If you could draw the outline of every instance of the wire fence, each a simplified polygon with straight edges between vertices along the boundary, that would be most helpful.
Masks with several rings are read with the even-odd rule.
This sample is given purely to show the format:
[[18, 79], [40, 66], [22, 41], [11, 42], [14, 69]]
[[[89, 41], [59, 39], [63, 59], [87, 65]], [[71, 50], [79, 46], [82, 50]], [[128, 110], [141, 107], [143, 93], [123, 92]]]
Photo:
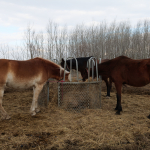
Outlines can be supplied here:
[[58, 106], [66, 110], [72, 110], [79, 111], [82, 109], [88, 108], [92, 109], [96, 109], [101, 107], [101, 81], [97, 82], [67, 82], [59, 83], [58, 86]]

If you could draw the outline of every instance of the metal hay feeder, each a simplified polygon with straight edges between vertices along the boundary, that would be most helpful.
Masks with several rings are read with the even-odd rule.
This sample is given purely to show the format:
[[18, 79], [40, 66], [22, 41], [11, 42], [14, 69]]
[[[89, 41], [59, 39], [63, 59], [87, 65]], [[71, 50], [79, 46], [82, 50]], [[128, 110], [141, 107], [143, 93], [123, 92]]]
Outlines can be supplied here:
[[[95, 57], [91, 57], [87, 63], [88, 67], [88, 81], [84, 82], [80, 82], [79, 80], [78, 71], [78, 63], [76, 58], [70, 57], [65, 60], [71, 59], [70, 60], [70, 70], [72, 70], [72, 59], [75, 59], [76, 63], [77, 77], [77, 82], [61, 82], [58, 83], [58, 106], [66, 110], [74, 110], [78, 111], [82, 109], [88, 108], [93, 109], [97, 109], [101, 107], [101, 78], [98, 77], [98, 71], [97, 62]], [[97, 80], [95, 81], [93, 81], [94, 70], [93, 66], [95, 61], [96, 68], [96, 72]], [[92, 70], [92, 81], [89, 80], [90, 63], [91, 65], [93, 61]], [[66, 69], [66, 60], [64, 68]], [[64, 81], [65, 81], [65, 72], [64, 74]], [[72, 77], [71, 80], [72, 81]]]

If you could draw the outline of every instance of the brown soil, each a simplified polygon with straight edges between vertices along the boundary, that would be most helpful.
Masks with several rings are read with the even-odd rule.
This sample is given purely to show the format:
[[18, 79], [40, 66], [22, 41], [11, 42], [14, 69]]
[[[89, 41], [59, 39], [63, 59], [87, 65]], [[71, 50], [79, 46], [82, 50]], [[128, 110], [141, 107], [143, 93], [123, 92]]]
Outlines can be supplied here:
[[30, 116], [29, 111], [31, 105], [32, 99], [32, 90], [20, 91], [13, 91], [10, 89], [6, 91], [4, 97], [3, 101], [3, 105], [6, 111], [10, 114], [11, 118], [10, 120], [0, 120], [0, 150], [23, 150], [27, 149], [38, 150], [47, 150], [66, 149], [73, 150], [71, 149], [79, 150], [77, 149], [86, 150], [98, 150], [96, 149], [105, 150], [144, 150], [142, 149], [149, 150], [150, 148], [150, 121], [147, 117], [150, 113], [150, 85], [140, 88], [135, 88], [128, 86], [123, 87], [122, 101], [122, 105], [123, 111], [120, 115], [115, 115], [114, 109], [116, 105], [116, 97], [114, 85], [111, 94], [111, 98], [105, 98], [106, 91], [105, 83], [102, 84], [102, 109], [86, 109], [80, 112], [76, 112], [67, 111], [60, 109], [56, 106], [57, 96], [56, 92], [53, 92], [52, 87], [50, 90], [50, 95], [51, 101], [56, 103], [49, 103], [49, 106], [46, 108], [42, 108], [40, 113], [33, 117]]

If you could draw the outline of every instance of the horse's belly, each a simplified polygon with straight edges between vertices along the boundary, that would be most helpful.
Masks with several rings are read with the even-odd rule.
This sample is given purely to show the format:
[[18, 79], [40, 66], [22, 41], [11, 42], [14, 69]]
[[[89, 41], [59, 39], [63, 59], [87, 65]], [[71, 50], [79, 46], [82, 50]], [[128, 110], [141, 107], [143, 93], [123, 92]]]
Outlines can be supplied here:
[[32, 81], [14, 81], [16, 80], [9, 82], [6, 83], [6, 87], [7, 86], [11, 88], [22, 89], [27, 89], [34, 86], [34, 82]]
[[149, 80], [137, 79], [139, 80], [133, 80], [129, 82], [127, 82], [127, 84], [133, 86], [137, 87], [141, 87], [146, 85], [149, 84]]
[[34, 86], [35, 82], [35, 78], [26, 79], [24, 78], [18, 78], [14, 76], [11, 74], [10, 73], [7, 77], [6, 86], [13, 88], [24, 89], [30, 88], [30, 87]]
[[35, 86], [36, 84], [41, 82], [42, 78], [41, 74], [37, 74], [39, 75], [29, 77], [17, 76], [16, 75], [12, 73], [8, 73], [7, 75], [6, 86], [13, 88], [24, 89], [25, 89]]

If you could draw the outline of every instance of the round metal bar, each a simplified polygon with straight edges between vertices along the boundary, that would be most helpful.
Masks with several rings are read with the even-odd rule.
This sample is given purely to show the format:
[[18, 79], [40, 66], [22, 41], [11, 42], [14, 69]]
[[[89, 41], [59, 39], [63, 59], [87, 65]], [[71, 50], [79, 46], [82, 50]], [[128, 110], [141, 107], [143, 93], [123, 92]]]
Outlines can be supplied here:
[[[71, 64], [71, 70], [72, 68], [72, 59], [75, 59], [76, 63], [77, 76], [77, 81], [79, 81], [78, 72], [78, 62], [76, 58], [72, 57], [68, 57], [65, 61], [65, 65], [64, 68], [66, 71], [66, 62], [69, 58], [71, 61], [70, 66]], [[63, 79], [65, 82], [65, 70], [64, 73], [64, 79]], [[72, 77], [71, 80], [72, 82]]]
[[99, 65], [101, 62], [101, 58], [99, 58]]
[[[90, 61], [95, 59], [96, 68], [96, 72], [97, 82], [98, 80], [98, 72], [97, 61], [95, 57], [91, 57], [87, 63], [89, 63], [88, 68], [88, 80], [89, 82], [90, 72], [90, 67], [89, 67], [91, 63], [92, 62]], [[93, 65], [92, 66], [93, 68]], [[93, 76], [92, 77], [93, 79]]]

